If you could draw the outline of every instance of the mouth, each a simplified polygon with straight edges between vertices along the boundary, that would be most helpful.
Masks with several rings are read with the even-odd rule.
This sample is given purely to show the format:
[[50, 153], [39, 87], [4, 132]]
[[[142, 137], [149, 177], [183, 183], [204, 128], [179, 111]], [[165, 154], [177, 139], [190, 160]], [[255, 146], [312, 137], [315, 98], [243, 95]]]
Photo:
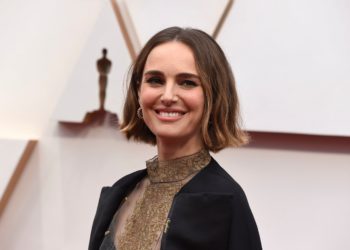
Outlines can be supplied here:
[[186, 112], [171, 110], [155, 110], [155, 111], [160, 118], [170, 119], [174, 119], [182, 117], [185, 113]]
[[167, 112], [161, 111], [163, 112], [158, 112], [159, 115], [163, 117], [176, 117], [184, 115], [182, 114], [184, 113], [176, 112]]

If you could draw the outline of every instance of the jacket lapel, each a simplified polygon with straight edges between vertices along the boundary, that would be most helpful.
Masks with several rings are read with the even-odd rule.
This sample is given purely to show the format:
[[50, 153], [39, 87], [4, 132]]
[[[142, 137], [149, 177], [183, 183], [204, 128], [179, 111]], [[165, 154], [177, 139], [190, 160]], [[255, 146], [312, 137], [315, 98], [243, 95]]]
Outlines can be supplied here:
[[125, 197], [146, 174], [148, 172], [145, 170], [140, 170], [124, 177], [118, 181], [111, 187], [106, 187], [102, 188], [100, 198], [98, 204], [97, 210], [92, 227], [89, 246], [89, 250], [98, 250], [103, 239], [105, 231], [107, 230], [112, 219], [120, 204]]

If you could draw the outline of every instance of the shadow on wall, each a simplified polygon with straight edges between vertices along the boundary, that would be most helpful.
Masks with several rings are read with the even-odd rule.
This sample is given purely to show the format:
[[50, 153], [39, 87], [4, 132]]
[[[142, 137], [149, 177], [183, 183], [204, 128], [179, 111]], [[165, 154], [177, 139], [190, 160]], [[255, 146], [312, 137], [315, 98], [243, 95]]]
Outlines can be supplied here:
[[290, 150], [301, 151], [320, 152], [337, 153], [350, 154], [350, 137], [326, 136], [305, 135], [299, 134], [272, 133], [264, 132], [258, 132], [250, 131], [251, 141], [246, 147], [249, 148], [258, 148], [275, 149]]

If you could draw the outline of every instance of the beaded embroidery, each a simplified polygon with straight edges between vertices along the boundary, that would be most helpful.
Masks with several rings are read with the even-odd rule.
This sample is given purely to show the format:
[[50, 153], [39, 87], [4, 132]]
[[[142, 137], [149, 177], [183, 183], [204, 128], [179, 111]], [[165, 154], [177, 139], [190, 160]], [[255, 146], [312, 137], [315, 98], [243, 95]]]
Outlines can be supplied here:
[[169, 226], [167, 222], [167, 218], [174, 196], [183, 186], [187, 180], [208, 164], [211, 158], [207, 150], [203, 150], [195, 154], [168, 161], [160, 161], [155, 157], [146, 162], [148, 176], [151, 183], [147, 186], [141, 199], [137, 202], [134, 210], [129, 218], [127, 219], [124, 232], [116, 238], [117, 250], [151, 250], [156, 247], [164, 229], [165, 225]]

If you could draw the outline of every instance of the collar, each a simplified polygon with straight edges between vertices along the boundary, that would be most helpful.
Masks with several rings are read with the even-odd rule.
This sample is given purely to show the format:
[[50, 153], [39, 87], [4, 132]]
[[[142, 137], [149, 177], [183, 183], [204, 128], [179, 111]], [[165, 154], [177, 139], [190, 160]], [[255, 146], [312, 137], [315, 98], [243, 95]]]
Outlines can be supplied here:
[[194, 154], [170, 160], [163, 161], [159, 161], [157, 156], [154, 157], [146, 162], [148, 176], [150, 179], [151, 183], [165, 183], [182, 181], [183, 180], [202, 169], [210, 162], [211, 156], [207, 150], [204, 149]]

